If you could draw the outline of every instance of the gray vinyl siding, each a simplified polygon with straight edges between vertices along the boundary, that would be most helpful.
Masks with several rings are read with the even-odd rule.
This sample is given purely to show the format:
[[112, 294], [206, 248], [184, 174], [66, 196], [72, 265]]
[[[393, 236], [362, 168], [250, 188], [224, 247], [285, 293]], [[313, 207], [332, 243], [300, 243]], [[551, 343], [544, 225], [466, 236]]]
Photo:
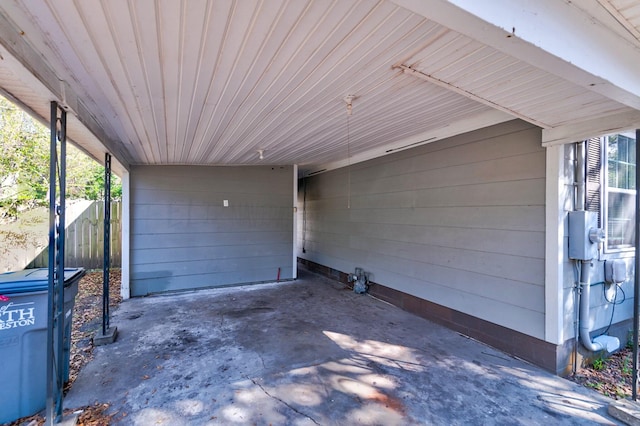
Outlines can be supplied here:
[[541, 144], [540, 129], [520, 121], [513, 121], [358, 164], [308, 178], [300, 182], [298, 202], [304, 211], [299, 219], [299, 257], [345, 272], [361, 267], [370, 272], [373, 281], [538, 338], [544, 339], [545, 154]]
[[[131, 287], [133, 296], [168, 291], [270, 281], [277, 280], [279, 268], [281, 279], [292, 279], [293, 215], [293, 167], [219, 167], [197, 166], [138, 166], [131, 169]], [[223, 207], [223, 200], [228, 200], [229, 207]]]

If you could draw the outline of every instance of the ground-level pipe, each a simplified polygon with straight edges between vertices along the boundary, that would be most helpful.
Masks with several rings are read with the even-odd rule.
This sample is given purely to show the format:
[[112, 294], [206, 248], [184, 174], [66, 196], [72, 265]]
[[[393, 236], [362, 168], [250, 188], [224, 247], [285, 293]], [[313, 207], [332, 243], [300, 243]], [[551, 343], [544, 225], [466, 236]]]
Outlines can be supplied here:
[[590, 273], [591, 260], [582, 260], [580, 274], [580, 290], [581, 290], [579, 311], [580, 309], [580, 318], [579, 331], [581, 342], [585, 348], [591, 352], [598, 352], [604, 350], [610, 353], [620, 348], [620, 342], [618, 338], [613, 336], [603, 335], [597, 337], [592, 340], [590, 336], [589, 322], [590, 306]]
[[594, 342], [591, 340], [589, 327], [590, 301], [590, 261], [581, 261], [580, 278], [580, 291], [581, 289], [579, 310], [580, 312], [579, 331], [581, 342], [586, 349], [592, 352], [597, 352], [603, 350], [604, 346], [598, 342]]

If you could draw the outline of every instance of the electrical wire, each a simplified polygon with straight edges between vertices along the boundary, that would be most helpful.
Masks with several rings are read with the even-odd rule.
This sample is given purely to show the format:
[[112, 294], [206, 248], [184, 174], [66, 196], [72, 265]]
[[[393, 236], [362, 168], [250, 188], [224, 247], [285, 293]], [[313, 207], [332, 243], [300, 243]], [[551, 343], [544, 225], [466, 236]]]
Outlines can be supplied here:
[[[624, 303], [626, 300], [626, 295], [622, 287], [616, 284], [615, 287], [615, 291], [613, 300], [609, 300], [606, 293], [606, 286], [602, 282], [603, 288], [603, 294], [604, 298], [608, 303], [612, 304], [612, 311], [611, 315], [610, 320], [606, 328], [600, 335], [604, 335], [608, 333], [613, 322], [615, 311], [615, 306]], [[622, 299], [618, 302], [618, 290], [622, 291]]]
[[307, 211], [306, 205], [307, 193], [307, 178], [303, 178], [303, 210], [302, 214], [303, 220], [302, 239], [303, 243], [302, 248], [302, 253], [306, 253], [306, 245]]

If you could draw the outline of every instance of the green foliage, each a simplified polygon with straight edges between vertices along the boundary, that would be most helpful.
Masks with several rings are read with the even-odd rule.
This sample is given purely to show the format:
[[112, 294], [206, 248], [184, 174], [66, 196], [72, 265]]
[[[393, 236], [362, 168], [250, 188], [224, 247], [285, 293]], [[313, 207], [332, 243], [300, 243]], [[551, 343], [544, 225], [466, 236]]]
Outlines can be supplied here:
[[597, 357], [599, 358], [594, 359], [592, 363], [593, 369], [597, 371], [603, 370], [605, 366], [605, 359], [601, 357]]
[[[18, 107], [0, 96], [0, 215], [15, 217], [19, 211], [42, 205], [46, 205], [48, 201], [49, 179], [49, 130]], [[104, 176], [104, 168], [98, 163], [70, 144], [67, 144], [67, 166], [66, 171], [67, 199], [85, 199], [98, 200], [103, 198]], [[122, 189], [119, 179], [112, 174], [112, 198], [120, 198]]]
[[[104, 167], [100, 166], [94, 168], [91, 178], [85, 181], [84, 196], [86, 199], [95, 200], [99, 200], [104, 199], [104, 192], [105, 172]], [[111, 199], [120, 199], [122, 196], [122, 188], [120, 180], [116, 176], [112, 174], [111, 179]]]
[[42, 132], [42, 127], [23, 111], [3, 98], [0, 98], [0, 207], [4, 207], [10, 214], [17, 212], [19, 206], [26, 206], [30, 207], [45, 202], [49, 185], [48, 172], [48, 161], [49, 157], [46, 132]]
[[628, 356], [624, 359], [622, 368], [621, 370], [624, 375], [631, 375], [632, 373], [632, 371], [631, 358]]

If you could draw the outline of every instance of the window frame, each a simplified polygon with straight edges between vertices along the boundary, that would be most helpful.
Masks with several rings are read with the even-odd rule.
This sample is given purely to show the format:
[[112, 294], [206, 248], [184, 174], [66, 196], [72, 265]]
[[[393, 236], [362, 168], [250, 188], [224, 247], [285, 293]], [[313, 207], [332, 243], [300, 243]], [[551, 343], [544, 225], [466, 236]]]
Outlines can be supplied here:
[[[625, 247], [609, 247], [609, 214], [608, 210], [609, 203], [610, 191], [618, 193], [638, 196], [637, 193], [637, 188], [632, 190], [628, 189], [611, 187], [609, 185], [609, 169], [608, 146], [608, 137], [616, 135], [621, 135], [636, 140], [636, 150], [638, 147], [635, 131], [629, 130], [606, 135], [600, 137], [600, 141], [602, 172], [600, 177], [601, 197], [600, 213], [602, 220], [601, 225], [605, 232], [605, 240], [603, 245], [602, 254], [606, 257], [631, 257], [635, 255], [635, 244]], [[638, 165], [636, 164], [636, 174], [638, 171]], [[634, 222], [636, 218], [631, 218]], [[633, 209], [635, 211], [635, 202]]]

